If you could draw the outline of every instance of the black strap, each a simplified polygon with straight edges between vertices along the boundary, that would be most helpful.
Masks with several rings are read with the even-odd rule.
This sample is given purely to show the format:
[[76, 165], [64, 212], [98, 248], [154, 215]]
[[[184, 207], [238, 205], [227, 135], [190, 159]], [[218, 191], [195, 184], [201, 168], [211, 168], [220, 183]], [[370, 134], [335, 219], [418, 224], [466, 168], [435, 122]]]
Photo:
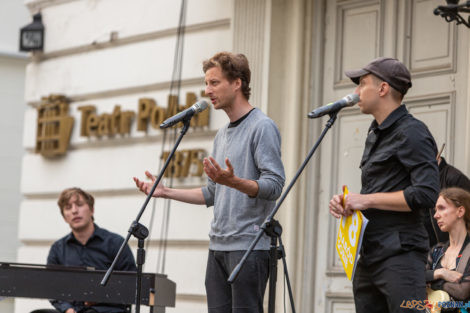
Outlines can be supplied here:
[[464, 274], [466, 266], [469, 260], [470, 256], [470, 244], [467, 244], [464, 250], [457, 266], [456, 271], [462, 274]]

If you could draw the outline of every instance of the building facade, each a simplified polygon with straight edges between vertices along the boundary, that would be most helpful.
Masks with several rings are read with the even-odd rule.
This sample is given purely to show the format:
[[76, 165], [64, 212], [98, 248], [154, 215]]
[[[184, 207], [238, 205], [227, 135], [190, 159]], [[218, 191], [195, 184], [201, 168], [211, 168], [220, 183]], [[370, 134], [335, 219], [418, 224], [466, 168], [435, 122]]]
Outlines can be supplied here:
[[[0, 3], [0, 17], [2, 24], [0, 31], [0, 107], [4, 113], [0, 116], [0, 141], [2, 145], [0, 152], [0, 171], [4, 178], [0, 184], [0, 197], [1, 201], [0, 210], [0, 262], [14, 262], [17, 257], [18, 240], [19, 208], [22, 197], [20, 187], [20, 178], [22, 159], [24, 152], [22, 143], [23, 137], [23, 123], [25, 108], [24, 93], [25, 68], [28, 61], [26, 54], [18, 52], [18, 40], [19, 28], [29, 21], [29, 12], [23, 3], [13, 0], [5, 0]], [[14, 312], [14, 299], [1, 299], [0, 306], [0, 312]]]
[[[396, 56], [409, 67], [413, 78], [413, 87], [404, 99], [410, 111], [427, 124], [439, 145], [446, 143], [445, 157], [468, 175], [470, 171], [470, 79], [470, 30], [445, 21], [431, 13], [441, 0], [213, 0], [187, 1], [180, 97], [176, 103], [170, 92], [181, 2], [164, 0], [26, 0], [30, 14], [41, 12], [46, 31], [44, 52], [32, 54], [27, 67], [25, 96], [27, 107], [25, 115], [21, 183], [22, 200], [20, 205], [18, 262], [45, 263], [50, 243], [70, 231], [61, 218], [56, 202], [61, 189], [73, 186], [82, 187], [96, 196], [95, 215], [97, 224], [125, 236], [128, 228], [144, 201], [144, 196], [136, 190], [132, 176], [142, 177], [145, 169], [157, 174], [163, 153], [170, 150], [175, 130], [164, 133], [155, 126], [164, 114], [169, 114], [178, 104], [181, 108], [203, 97], [204, 81], [201, 62], [217, 52], [225, 50], [246, 53], [252, 69], [252, 103], [275, 120], [281, 130], [283, 158], [288, 184], [319, 135], [327, 119], [307, 120], [307, 113], [316, 107], [340, 98], [353, 91], [354, 86], [344, 75], [344, 70], [363, 66], [376, 56]], [[345, 183], [356, 193], [360, 187], [359, 162], [371, 117], [362, 115], [357, 108], [347, 108], [340, 113], [337, 121], [277, 214], [284, 228], [283, 239], [298, 312], [354, 312], [351, 285], [344, 274], [334, 248], [338, 223], [328, 214], [328, 201]], [[177, 285], [177, 306], [168, 312], [206, 312], [204, 274], [212, 209], [172, 202], [169, 212], [165, 201], [159, 200], [150, 204], [140, 221], [151, 228], [145, 272], [164, 271]], [[198, 159], [211, 153], [214, 132], [229, 121], [224, 114], [211, 109], [208, 120], [192, 127], [180, 146], [181, 152], [174, 170], [179, 175], [171, 182], [177, 187], [195, 187], [205, 184], [205, 175], [200, 176]], [[47, 301], [16, 299], [15, 312], [23, 312], [48, 305]], [[53, 120], [70, 130], [63, 140], [55, 136], [57, 129], [46, 127]], [[282, 275], [278, 279], [277, 308], [282, 308]], [[68, 142], [65, 152], [60, 152], [61, 140]], [[159, 251], [162, 245], [167, 247], [164, 255]], [[135, 251], [136, 243], [132, 238], [131, 249]]]

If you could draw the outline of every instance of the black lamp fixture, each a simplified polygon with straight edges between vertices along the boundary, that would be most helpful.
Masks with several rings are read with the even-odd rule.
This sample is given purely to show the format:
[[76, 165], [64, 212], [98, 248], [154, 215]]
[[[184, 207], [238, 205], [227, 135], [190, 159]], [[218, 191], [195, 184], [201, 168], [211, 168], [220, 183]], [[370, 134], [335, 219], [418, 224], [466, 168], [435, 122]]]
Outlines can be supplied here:
[[434, 14], [442, 17], [448, 22], [456, 21], [457, 25], [463, 24], [470, 28], [470, 15], [466, 19], [459, 14], [464, 13], [470, 14], [470, 1], [466, 1], [462, 4], [459, 4], [459, 0], [446, 0], [447, 5], [443, 5], [439, 6], [434, 10]]
[[20, 51], [42, 51], [44, 44], [44, 26], [42, 22], [42, 18], [41, 13], [38, 13], [33, 16], [33, 22], [21, 28], [20, 33]]

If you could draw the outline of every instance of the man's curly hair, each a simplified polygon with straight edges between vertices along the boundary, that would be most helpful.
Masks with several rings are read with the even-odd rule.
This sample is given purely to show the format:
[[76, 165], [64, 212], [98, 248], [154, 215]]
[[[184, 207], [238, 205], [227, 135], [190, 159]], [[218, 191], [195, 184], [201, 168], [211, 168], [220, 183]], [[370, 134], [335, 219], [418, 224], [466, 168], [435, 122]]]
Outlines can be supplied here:
[[251, 78], [251, 72], [249, 66], [248, 61], [245, 55], [241, 54], [236, 54], [229, 52], [219, 52], [209, 59], [203, 62], [203, 68], [204, 74], [208, 70], [214, 67], [219, 67], [226, 78], [231, 82], [239, 78], [241, 79], [242, 85], [241, 89], [244, 96], [248, 101], [251, 93], [251, 89], [249, 86]]

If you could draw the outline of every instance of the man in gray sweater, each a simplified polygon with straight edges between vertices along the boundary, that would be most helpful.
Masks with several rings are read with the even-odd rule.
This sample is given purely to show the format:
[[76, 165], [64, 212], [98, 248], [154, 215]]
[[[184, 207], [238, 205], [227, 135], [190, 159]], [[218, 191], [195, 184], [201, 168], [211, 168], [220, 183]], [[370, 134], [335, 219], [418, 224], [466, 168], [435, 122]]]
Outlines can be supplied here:
[[[276, 199], [280, 196], [285, 180], [284, 169], [281, 161], [280, 134], [274, 122], [248, 102], [250, 91], [249, 83], [251, 74], [246, 56], [222, 51], [203, 63], [203, 69], [205, 73], [206, 94], [210, 99], [215, 109], [223, 109], [231, 122], [219, 130], [215, 138], [212, 156], [203, 160], [204, 170], [208, 177], [207, 185], [201, 188], [189, 189], [175, 189], [166, 187], [160, 183], [152, 196], [156, 197], [167, 198], [193, 204], [203, 204], [214, 207], [214, 218], [211, 224], [208, 261], [205, 281], [209, 313], [263, 312], [263, 299], [268, 277], [270, 239], [264, 235], [248, 259], [235, 282], [231, 285], [227, 283], [228, 277], [243, 255], [258, 232], [264, 220], [274, 207]], [[153, 183], [146, 183], [134, 177], [137, 186], [143, 193], [149, 193], [156, 178], [147, 171], [146, 175]], [[225, 163], [226, 169], [220, 166]]]

